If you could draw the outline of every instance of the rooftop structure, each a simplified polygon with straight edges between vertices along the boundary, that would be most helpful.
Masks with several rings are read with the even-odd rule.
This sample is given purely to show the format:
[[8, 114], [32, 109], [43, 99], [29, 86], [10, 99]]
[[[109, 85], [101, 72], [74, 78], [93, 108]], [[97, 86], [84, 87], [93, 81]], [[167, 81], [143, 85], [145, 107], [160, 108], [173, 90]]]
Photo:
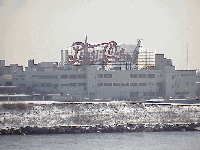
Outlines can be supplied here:
[[[172, 60], [164, 58], [164, 54], [155, 54], [155, 50], [152, 50], [143, 48], [143, 44], [141, 39], [137, 39], [137, 45], [119, 45], [113, 41], [107, 43], [93, 44], [88, 44], [86, 38], [85, 43], [79, 42], [74, 42], [70, 49], [61, 51], [61, 63], [53, 62], [46, 62], [34, 64], [34, 60], [28, 60], [28, 67], [25, 68], [25, 71], [21, 71], [13, 72], [12, 77], [13, 85], [23, 87], [32, 87], [34, 93], [43, 93], [67, 95], [71, 95], [78, 98], [80, 100], [84, 101], [84, 98], [97, 99], [131, 100], [157, 98], [161, 97], [165, 98], [174, 97], [180, 98], [187, 97], [193, 98], [196, 96], [195, 92], [196, 70], [175, 70], [175, 66], [172, 65]], [[130, 48], [125, 49], [126, 47]]]

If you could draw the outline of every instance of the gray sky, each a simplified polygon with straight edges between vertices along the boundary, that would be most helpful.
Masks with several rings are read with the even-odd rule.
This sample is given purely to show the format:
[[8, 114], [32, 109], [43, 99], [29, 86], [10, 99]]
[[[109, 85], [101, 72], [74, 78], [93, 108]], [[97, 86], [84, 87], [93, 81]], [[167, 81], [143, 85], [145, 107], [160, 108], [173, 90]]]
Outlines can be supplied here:
[[100, 43], [112, 41], [125, 44], [136, 44], [136, 39], [143, 39], [144, 48], [156, 49], [156, 53], [160, 54], [164, 53], [166, 57], [172, 59], [173, 63], [177, 69], [187, 69], [187, 43], [189, 43], [189, 65], [190, 69], [200, 69], [200, 13], [200, 0], [194, 0], [125, 0], [121, 1], [111, 0], [58, 0], [54, 1], [46, 0], [1, 0], [0, 5], [0, 18], [1, 22], [0, 29], [0, 59], [5, 59], [8, 66], [11, 63], [16, 63], [20, 65], [27, 66], [27, 59], [35, 59], [35, 63], [55, 61], [60, 61], [60, 50], [65, 50], [67, 45], [77, 41], [84, 42], [86, 32], [88, 34], [88, 43]]

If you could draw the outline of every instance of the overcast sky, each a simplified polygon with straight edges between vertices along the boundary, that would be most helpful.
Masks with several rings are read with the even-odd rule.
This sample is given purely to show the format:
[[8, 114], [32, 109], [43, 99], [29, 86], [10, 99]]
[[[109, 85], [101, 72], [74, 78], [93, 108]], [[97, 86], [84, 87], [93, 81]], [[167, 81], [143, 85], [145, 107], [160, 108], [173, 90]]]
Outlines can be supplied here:
[[187, 69], [187, 43], [189, 43], [189, 69], [200, 69], [200, 0], [125, 0], [121, 1], [111, 0], [58, 0], [54, 1], [48, 0], [0, 0], [0, 59], [5, 59], [8, 66], [11, 63], [16, 63], [20, 65], [27, 66], [27, 59], [34, 59], [35, 63], [44, 62], [60, 62], [60, 50], [65, 50], [67, 45], [77, 41], [84, 42], [86, 32], [88, 34], [88, 43], [100, 43], [112, 41], [124, 44], [136, 44], [137, 39], [143, 39], [143, 44], [145, 48], [156, 49], [156, 53], [161, 54], [165, 54], [165, 58], [170, 58], [177, 69]]

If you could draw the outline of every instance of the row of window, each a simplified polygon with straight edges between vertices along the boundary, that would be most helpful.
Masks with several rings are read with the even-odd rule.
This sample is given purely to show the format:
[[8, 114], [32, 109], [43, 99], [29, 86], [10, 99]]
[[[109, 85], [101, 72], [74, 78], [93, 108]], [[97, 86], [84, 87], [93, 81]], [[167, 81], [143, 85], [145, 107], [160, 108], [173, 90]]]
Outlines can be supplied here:
[[[55, 87], [59, 86], [59, 84], [45, 83], [47, 84], [43, 83], [36, 83], [31, 86], [36, 87], [54, 87], [57, 86]], [[86, 86], [86, 83], [70, 83], [68, 84], [60, 84], [60, 86]]]
[[[143, 92], [143, 96], [160, 96], [160, 93], [158, 92]], [[138, 97], [139, 92], [131, 92], [130, 95], [132, 97]]]
[[97, 78], [104, 78], [102, 77], [107, 78], [112, 78], [112, 74], [99, 74], [98, 73]]
[[[155, 78], [155, 74], [130, 74], [130, 78], [147, 78], [145, 77], [151, 78]], [[98, 73], [97, 78], [112, 78], [112, 74], [99, 74]], [[162, 73], [160, 76], [162, 77]]]
[[185, 95], [189, 94], [189, 92], [175, 92], [175, 95]]
[[128, 85], [133, 86], [146, 86], [146, 83], [137, 83], [139, 84], [135, 83], [129, 83], [131, 84], [127, 83], [120, 83], [122, 84], [118, 83], [99, 83], [96, 85], [101, 86], [130, 86]]
[[[130, 74], [130, 78], [148, 78], [146, 77], [151, 78], [155, 78], [155, 74]], [[160, 77], [162, 77], [162, 74], [160, 74]]]
[[[75, 74], [71, 75], [60, 75], [60, 79], [66, 79], [71, 78], [69, 79], [82, 78], [86, 78], [86, 74], [82, 74], [76, 75], [78, 74]], [[32, 75], [33, 78], [38, 78], [39, 76], [39, 79], [58, 79], [59, 77], [59, 75]]]

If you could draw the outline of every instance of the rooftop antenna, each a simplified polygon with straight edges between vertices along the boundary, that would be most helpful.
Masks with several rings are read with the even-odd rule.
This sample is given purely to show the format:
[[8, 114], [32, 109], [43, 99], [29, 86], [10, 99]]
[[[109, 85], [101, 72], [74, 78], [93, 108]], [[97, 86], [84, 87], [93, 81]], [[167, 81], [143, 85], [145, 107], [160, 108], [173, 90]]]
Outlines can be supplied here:
[[187, 42], [187, 70], [189, 70], [189, 63], [188, 50], [188, 46], [189, 44]]

